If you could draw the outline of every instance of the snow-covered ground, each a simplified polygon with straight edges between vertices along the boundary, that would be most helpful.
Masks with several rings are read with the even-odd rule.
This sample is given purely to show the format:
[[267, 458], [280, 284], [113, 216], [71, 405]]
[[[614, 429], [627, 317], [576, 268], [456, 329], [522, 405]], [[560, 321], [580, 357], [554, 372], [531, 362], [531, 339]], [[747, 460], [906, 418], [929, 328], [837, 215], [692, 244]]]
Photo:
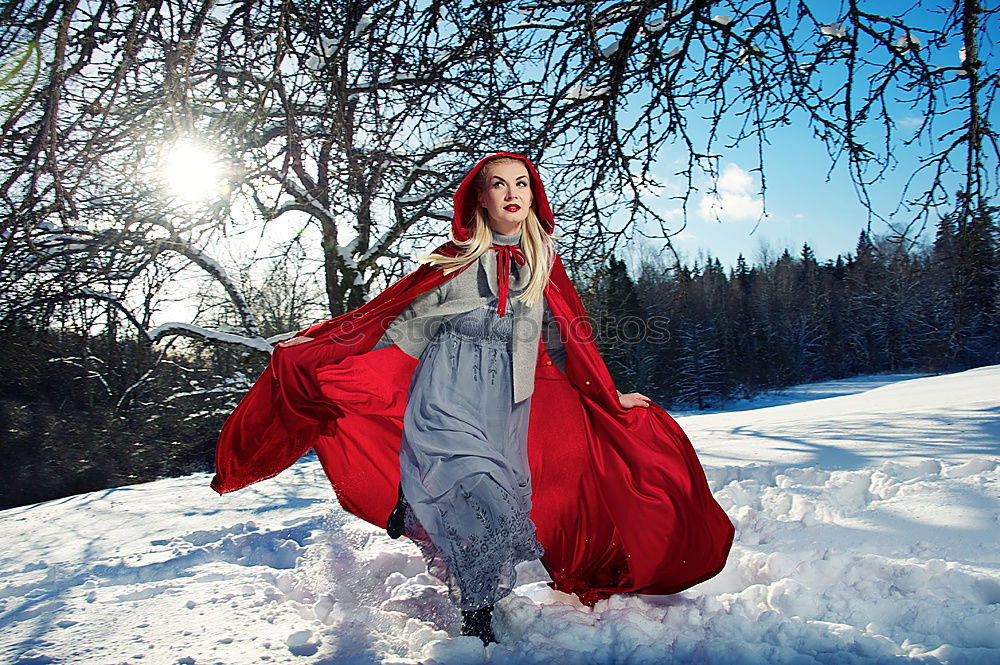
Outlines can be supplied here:
[[805, 386], [724, 412], [677, 416], [700, 453], [715, 494], [738, 528], [729, 564], [719, 576], [675, 596], [616, 596], [590, 609], [545, 586], [546, 574], [537, 561], [521, 565], [517, 592], [498, 604], [494, 624], [501, 642], [484, 650], [477, 638], [459, 636], [459, 617], [442, 594], [443, 586], [425, 574], [417, 548], [404, 539], [397, 541], [339, 509], [318, 463], [308, 458], [276, 478], [221, 498], [208, 488], [208, 473], [109, 490], [0, 511], [0, 662], [13, 664], [264, 663], [339, 664], [384, 663], [694, 663], [701, 664], [830, 663], [1000, 664], [1000, 365], [943, 376], [876, 376]]

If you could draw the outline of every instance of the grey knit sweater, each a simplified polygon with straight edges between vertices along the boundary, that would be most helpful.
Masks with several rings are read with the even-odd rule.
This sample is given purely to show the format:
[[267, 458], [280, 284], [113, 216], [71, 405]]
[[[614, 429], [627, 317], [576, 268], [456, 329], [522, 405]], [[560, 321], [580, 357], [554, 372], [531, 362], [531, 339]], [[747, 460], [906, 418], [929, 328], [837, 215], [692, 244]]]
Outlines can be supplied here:
[[[377, 350], [394, 344], [411, 357], [418, 358], [441, 325], [453, 316], [484, 306], [491, 297], [499, 295], [497, 283], [497, 251], [488, 251], [479, 258], [478, 266], [471, 266], [446, 282], [414, 299], [389, 326], [373, 350]], [[509, 287], [513, 308], [509, 306], [506, 315], [515, 317], [513, 323], [513, 385], [514, 402], [521, 402], [533, 393], [538, 344], [540, 336], [554, 364], [563, 372], [566, 355], [557, 327], [544, 298], [537, 305], [528, 305], [517, 300], [515, 296], [525, 288], [530, 278], [530, 267], [512, 261]], [[514, 234], [506, 235], [493, 232], [493, 243], [514, 245], [520, 243], [521, 230]]]

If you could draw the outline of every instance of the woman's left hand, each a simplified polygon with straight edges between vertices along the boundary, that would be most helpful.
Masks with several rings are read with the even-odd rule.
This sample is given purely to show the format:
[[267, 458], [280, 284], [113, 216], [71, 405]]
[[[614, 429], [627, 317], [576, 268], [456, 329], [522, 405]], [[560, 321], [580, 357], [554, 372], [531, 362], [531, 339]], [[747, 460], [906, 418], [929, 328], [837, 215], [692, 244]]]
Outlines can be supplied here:
[[647, 407], [651, 404], [651, 399], [640, 393], [634, 392], [632, 393], [624, 393], [619, 396], [619, 400], [623, 408], [629, 409], [638, 406]]

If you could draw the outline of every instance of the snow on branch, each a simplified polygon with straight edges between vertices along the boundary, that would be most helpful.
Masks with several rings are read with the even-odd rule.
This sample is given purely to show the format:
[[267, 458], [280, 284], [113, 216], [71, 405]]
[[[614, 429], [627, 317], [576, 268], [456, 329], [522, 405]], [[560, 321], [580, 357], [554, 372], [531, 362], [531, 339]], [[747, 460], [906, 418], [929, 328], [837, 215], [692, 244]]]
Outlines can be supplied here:
[[256, 319], [238, 286], [234, 283], [220, 264], [201, 250], [188, 243], [176, 238], [160, 241], [161, 246], [174, 251], [188, 258], [211, 275], [223, 286], [240, 315], [245, 330], [250, 338], [259, 338], [260, 334]]
[[266, 340], [260, 337], [250, 337], [212, 330], [191, 324], [180, 322], [167, 322], [152, 329], [147, 334], [151, 341], [155, 342], [167, 335], [179, 335], [202, 340], [208, 340], [223, 343], [239, 345], [267, 353], [271, 352], [274, 348]]

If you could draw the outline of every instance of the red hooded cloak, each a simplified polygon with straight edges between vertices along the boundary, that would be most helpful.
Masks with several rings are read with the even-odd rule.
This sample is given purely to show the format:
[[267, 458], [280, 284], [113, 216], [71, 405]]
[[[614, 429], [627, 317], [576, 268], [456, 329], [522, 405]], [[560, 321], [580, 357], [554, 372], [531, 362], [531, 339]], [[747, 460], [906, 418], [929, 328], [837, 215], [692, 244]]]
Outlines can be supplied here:
[[[558, 255], [544, 293], [566, 348], [565, 375], [552, 364], [540, 339], [527, 446], [532, 480], [532, 520], [546, 554], [540, 559], [553, 580], [550, 587], [576, 595], [587, 606], [618, 592], [672, 594], [712, 577], [724, 567], [735, 528], [712, 495], [697, 456], [682, 428], [660, 406], [622, 408], [611, 377], [599, 354], [586, 313]], [[423, 263], [359, 308], [298, 332], [315, 339], [297, 346], [275, 348], [267, 367], [224, 424], [218, 441], [213, 489], [222, 494], [278, 474], [314, 448], [343, 508], [383, 529], [397, 499], [400, 442], [410, 377], [419, 362], [394, 346], [371, 352], [387, 327], [414, 298], [457, 275]], [[454, 195], [453, 236], [466, 239], [477, 203], [472, 183], [486, 160], [506, 155], [523, 161], [529, 171], [535, 212], [548, 234], [554, 231], [554, 218], [538, 174], [527, 157], [500, 152], [481, 160], [463, 180]], [[451, 240], [434, 250], [449, 257], [458, 254], [458, 247]]]

